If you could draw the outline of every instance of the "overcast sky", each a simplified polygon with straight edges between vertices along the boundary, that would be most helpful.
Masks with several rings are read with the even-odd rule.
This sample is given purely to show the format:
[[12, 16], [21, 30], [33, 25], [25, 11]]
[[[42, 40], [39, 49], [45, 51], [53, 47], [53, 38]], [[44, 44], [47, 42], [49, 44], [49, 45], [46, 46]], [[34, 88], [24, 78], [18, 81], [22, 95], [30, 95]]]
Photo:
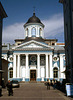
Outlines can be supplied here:
[[64, 42], [64, 28], [63, 13], [63, 5], [59, 3], [59, 0], [0, 0], [8, 16], [8, 17], [3, 20], [3, 43], [12, 43], [10, 44], [14, 43], [14, 40], [17, 39], [24, 39], [25, 35], [24, 31], [24, 27], [23, 26], [27, 21], [33, 14], [33, 9], [34, 5], [36, 7], [35, 10], [36, 15], [41, 21], [45, 26], [44, 30], [45, 38], [52, 39], [56, 39], [54, 38], [58, 39], [58, 42]]

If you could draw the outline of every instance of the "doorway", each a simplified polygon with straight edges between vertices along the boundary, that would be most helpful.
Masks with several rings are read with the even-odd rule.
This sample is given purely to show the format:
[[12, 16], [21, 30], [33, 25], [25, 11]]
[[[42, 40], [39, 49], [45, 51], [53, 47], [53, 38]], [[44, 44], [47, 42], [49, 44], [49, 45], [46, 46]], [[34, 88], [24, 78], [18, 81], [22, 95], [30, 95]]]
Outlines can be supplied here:
[[36, 70], [30, 70], [30, 81], [36, 81]]

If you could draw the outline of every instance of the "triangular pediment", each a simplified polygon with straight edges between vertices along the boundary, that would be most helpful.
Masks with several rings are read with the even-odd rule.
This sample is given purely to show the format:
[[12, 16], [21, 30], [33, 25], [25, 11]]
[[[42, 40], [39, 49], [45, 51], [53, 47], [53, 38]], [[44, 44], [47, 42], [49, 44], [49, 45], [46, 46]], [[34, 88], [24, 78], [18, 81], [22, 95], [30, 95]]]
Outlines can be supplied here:
[[45, 43], [43, 42], [39, 42], [32, 40], [31, 41], [24, 43], [21, 44], [13, 48], [14, 49], [19, 49], [32, 48], [48, 48], [53, 49], [53, 47], [49, 46]]
[[29, 44], [21, 47], [24, 48], [42, 48], [44, 47], [35, 43], [31, 43]]

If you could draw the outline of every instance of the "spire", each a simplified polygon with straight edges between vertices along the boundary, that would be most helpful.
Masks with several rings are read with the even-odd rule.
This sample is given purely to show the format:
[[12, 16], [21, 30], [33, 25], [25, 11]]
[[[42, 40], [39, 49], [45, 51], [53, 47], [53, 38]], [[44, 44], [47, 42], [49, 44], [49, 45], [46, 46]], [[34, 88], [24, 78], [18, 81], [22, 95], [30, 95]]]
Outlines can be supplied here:
[[35, 16], [35, 5], [33, 8], [33, 16]]

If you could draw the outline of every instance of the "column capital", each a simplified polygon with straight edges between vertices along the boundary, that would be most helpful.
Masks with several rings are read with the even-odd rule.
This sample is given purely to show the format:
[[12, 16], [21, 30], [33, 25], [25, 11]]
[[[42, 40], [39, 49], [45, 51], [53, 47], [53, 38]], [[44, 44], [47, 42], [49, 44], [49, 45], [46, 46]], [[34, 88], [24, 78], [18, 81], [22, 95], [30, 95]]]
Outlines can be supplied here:
[[37, 54], [37, 56], [39, 55], [41, 54]]
[[16, 55], [19, 56], [20, 56], [20, 54]]
[[47, 56], [50, 54], [45, 54]]
[[13, 56], [16, 56], [16, 54], [13, 54]]
[[18, 55], [14, 54], [13, 53], [13, 57], [16, 57]]
[[59, 57], [63, 57], [63, 54], [60, 54]]
[[52, 56], [54, 54], [49, 54], [49, 56]]
[[27, 56], [30, 54], [25, 54]]

